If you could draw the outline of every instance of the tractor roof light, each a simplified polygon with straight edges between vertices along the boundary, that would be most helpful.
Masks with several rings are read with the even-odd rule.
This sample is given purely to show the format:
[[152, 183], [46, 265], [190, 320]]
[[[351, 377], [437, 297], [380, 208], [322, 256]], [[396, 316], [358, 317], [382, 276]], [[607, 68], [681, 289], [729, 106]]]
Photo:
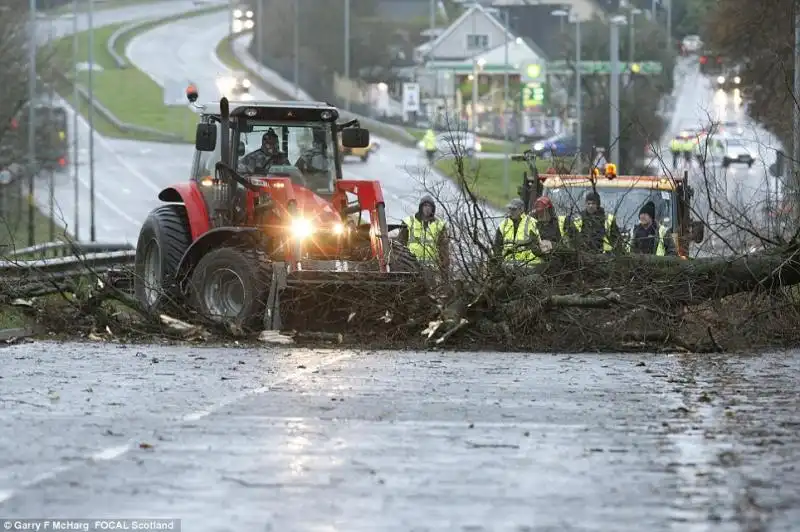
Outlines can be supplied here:
[[617, 169], [615, 164], [611, 163], [607, 163], [605, 169], [605, 176], [609, 179], [613, 179], [617, 177]]

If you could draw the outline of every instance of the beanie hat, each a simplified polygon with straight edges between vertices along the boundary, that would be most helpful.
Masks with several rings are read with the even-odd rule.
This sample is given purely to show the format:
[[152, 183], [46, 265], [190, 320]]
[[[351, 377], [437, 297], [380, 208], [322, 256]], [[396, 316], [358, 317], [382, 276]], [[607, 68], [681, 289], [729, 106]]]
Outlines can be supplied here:
[[647, 201], [642, 207], [639, 212], [639, 214], [647, 214], [653, 219], [655, 219], [655, 204], [651, 201]]

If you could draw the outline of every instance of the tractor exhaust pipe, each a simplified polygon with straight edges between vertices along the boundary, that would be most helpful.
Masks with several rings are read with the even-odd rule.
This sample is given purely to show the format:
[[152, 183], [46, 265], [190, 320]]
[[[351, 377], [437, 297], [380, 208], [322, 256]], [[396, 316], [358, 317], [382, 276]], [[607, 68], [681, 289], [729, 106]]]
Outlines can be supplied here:
[[223, 97], [220, 101], [221, 129], [221, 140], [222, 144], [221, 149], [221, 161], [227, 165], [231, 165], [230, 132], [230, 115], [229, 102], [227, 98]]

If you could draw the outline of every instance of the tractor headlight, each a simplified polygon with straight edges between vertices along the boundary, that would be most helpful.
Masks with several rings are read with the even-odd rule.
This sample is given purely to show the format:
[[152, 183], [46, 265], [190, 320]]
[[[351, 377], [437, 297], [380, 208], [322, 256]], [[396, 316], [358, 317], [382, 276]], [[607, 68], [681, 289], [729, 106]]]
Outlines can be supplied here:
[[302, 218], [294, 218], [291, 224], [291, 228], [292, 236], [297, 239], [304, 239], [310, 237], [313, 233], [313, 227], [310, 221]]
[[341, 236], [345, 232], [345, 228], [344, 224], [340, 223], [336, 223], [333, 227], [332, 230], [333, 234], [337, 236]]

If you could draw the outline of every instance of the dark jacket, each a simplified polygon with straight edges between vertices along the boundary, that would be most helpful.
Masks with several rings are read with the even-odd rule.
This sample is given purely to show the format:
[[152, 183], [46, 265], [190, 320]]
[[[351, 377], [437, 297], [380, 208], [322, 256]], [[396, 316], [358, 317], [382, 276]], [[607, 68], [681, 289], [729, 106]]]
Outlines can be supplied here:
[[[595, 214], [590, 214], [584, 210], [580, 215], [582, 222], [582, 226], [579, 233], [571, 216], [566, 225], [570, 241], [583, 248], [589, 251], [593, 251], [602, 252], [606, 229], [607, 214], [601, 206]], [[621, 232], [615, 220], [611, 227], [609, 238], [611, 245], [617, 248], [621, 241]]]
[[[429, 224], [437, 219], [435, 215], [436, 207], [434, 200], [428, 196], [424, 196], [420, 202], [417, 213], [413, 217], [422, 224], [423, 229], [426, 229]], [[439, 259], [442, 267], [447, 268], [450, 262], [449, 237], [446, 226], [439, 234], [437, 239], [436, 248], [439, 253]], [[408, 246], [410, 234], [409, 229], [404, 220], [399, 230], [398, 239], [404, 246]], [[427, 203], [432, 206], [433, 209], [431, 218], [424, 218], [422, 212], [422, 206]]]
[[268, 172], [269, 168], [274, 165], [290, 165], [291, 163], [283, 152], [279, 152], [272, 154], [268, 154], [261, 148], [260, 148], [246, 155], [239, 160], [238, 169], [238, 173], [251, 173]]
[[[659, 226], [654, 222], [646, 227], [639, 224], [633, 230], [631, 245], [631, 252], [639, 254], [655, 254], [657, 249], [658, 242]], [[666, 255], [675, 255], [675, 250], [674, 243], [670, 233], [668, 231], [664, 237], [664, 246]]]

